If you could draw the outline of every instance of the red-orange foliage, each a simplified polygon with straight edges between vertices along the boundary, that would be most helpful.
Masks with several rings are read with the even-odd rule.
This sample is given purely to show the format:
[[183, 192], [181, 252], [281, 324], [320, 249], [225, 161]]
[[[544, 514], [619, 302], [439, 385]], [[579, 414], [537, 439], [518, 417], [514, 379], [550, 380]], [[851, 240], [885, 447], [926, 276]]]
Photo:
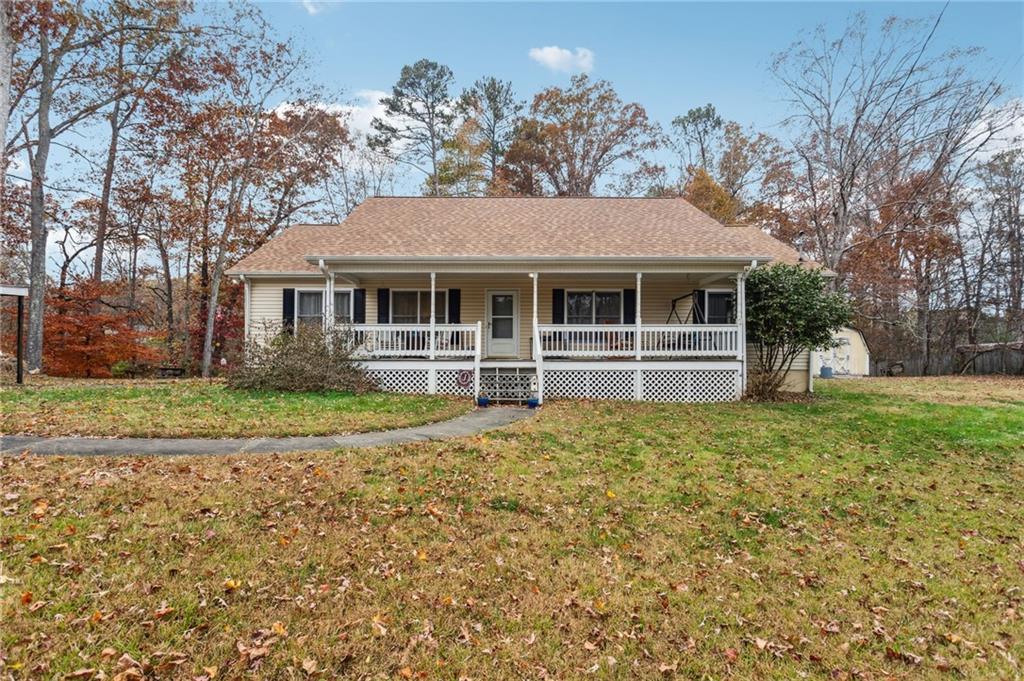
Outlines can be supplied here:
[[48, 294], [45, 320], [44, 366], [49, 375], [84, 377], [109, 377], [114, 364], [121, 361], [138, 363], [158, 361], [160, 355], [158, 351], [143, 344], [145, 336], [131, 327], [131, 314], [105, 306], [100, 300], [117, 298], [116, 287], [86, 280]]

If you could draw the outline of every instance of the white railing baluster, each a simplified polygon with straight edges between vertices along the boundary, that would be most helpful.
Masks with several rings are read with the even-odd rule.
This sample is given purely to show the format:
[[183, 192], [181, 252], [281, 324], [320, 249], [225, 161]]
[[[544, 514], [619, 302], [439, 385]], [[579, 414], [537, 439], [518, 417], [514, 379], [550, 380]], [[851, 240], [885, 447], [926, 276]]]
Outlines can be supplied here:
[[435, 324], [432, 336], [430, 324], [356, 324], [350, 326], [354, 345], [353, 355], [360, 358], [429, 358], [432, 350], [436, 358], [474, 357], [479, 342], [475, 324]]
[[737, 325], [641, 325], [638, 333], [635, 325], [552, 325], [539, 325], [539, 342], [541, 351], [545, 357], [575, 357], [604, 358], [635, 357], [638, 346], [641, 358], [676, 357], [716, 357], [735, 356], [738, 347], [739, 333]]

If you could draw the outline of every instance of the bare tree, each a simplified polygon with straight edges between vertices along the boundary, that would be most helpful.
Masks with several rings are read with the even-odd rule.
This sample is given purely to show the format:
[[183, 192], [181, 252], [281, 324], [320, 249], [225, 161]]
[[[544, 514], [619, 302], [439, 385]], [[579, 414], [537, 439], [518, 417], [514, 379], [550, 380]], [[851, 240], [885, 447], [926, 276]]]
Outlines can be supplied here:
[[340, 222], [367, 198], [393, 193], [397, 177], [397, 168], [395, 160], [389, 155], [371, 148], [365, 136], [359, 135], [343, 148], [339, 156], [336, 171], [324, 182], [324, 191], [331, 221]]
[[[899, 225], [877, 225], [880, 206], [871, 201], [897, 182], [915, 177], [929, 180], [915, 183], [923, 188], [934, 186], [932, 180], [941, 178], [952, 188], [978, 151], [1007, 124], [1009, 116], [993, 114], [1003, 90], [995, 80], [978, 80], [968, 65], [975, 52], [953, 51], [936, 54], [932, 41], [942, 15], [930, 23], [888, 19], [879, 32], [872, 32], [863, 14], [856, 16], [839, 38], [831, 38], [823, 27], [776, 57], [771, 70], [785, 89], [794, 112], [788, 119], [798, 135], [795, 147], [799, 210], [813, 236], [817, 254], [824, 264], [844, 276], [843, 259], [861, 242], [857, 235], [878, 238], [891, 233]], [[874, 224], [879, 227], [867, 233], [861, 228]], [[917, 197], [902, 196], [902, 200], [917, 201]]]

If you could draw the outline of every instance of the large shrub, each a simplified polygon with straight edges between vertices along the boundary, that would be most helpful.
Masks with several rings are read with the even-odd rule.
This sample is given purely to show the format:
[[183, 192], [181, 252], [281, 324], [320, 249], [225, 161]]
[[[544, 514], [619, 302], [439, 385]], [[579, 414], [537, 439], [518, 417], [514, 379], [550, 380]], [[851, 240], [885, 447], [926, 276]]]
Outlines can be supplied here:
[[746, 324], [748, 341], [754, 346], [756, 363], [752, 368], [748, 391], [751, 396], [760, 399], [775, 399], [795, 359], [803, 352], [834, 347], [834, 333], [849, 322], [851, 310], [848, 300], [840, 293], [831, 291], [827, 280], [821, 272], [796, 265], [778, 264], [753, 270], [746, 280]]
[[342, 328], [324, 331], [321, 327], [300, 327], [295, 333], [283, 332], [267, 327], [254, 335], [245, 346], [242, 361], [227, 372], [227, 385], [239, 389], [299, 392], [316, 392], [339, 391], [360, 393], [376, 389], [358, 364], [351, 359], [353, 344], [350, 330]]

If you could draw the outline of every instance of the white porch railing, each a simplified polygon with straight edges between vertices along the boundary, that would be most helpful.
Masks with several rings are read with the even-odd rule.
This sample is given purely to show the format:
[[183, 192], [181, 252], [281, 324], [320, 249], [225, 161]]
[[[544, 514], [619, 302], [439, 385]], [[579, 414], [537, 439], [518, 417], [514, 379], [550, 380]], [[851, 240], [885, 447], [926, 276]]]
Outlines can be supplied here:
[[[430, 326], [417, 324], [356, 324], [350, 326], [355, 348], [354, 357], [377, 358], [430, 358], [432, 349]], [[481, 341], [478, 324], [435, 324], [434, 329], [433, 357], [438, 358], [475, 357]]]
[[[642, 324], [639, 331], [639, 358], [698, 357], [730, 357], [739, 355], [739, 327], [735, 325], [652, 325]], [[590, 325], [572, 325], [552, 324], [539, 326], [540, 355], [544, 357], [598, 358], [637, 357], [637, 326], [628, 324]]]

